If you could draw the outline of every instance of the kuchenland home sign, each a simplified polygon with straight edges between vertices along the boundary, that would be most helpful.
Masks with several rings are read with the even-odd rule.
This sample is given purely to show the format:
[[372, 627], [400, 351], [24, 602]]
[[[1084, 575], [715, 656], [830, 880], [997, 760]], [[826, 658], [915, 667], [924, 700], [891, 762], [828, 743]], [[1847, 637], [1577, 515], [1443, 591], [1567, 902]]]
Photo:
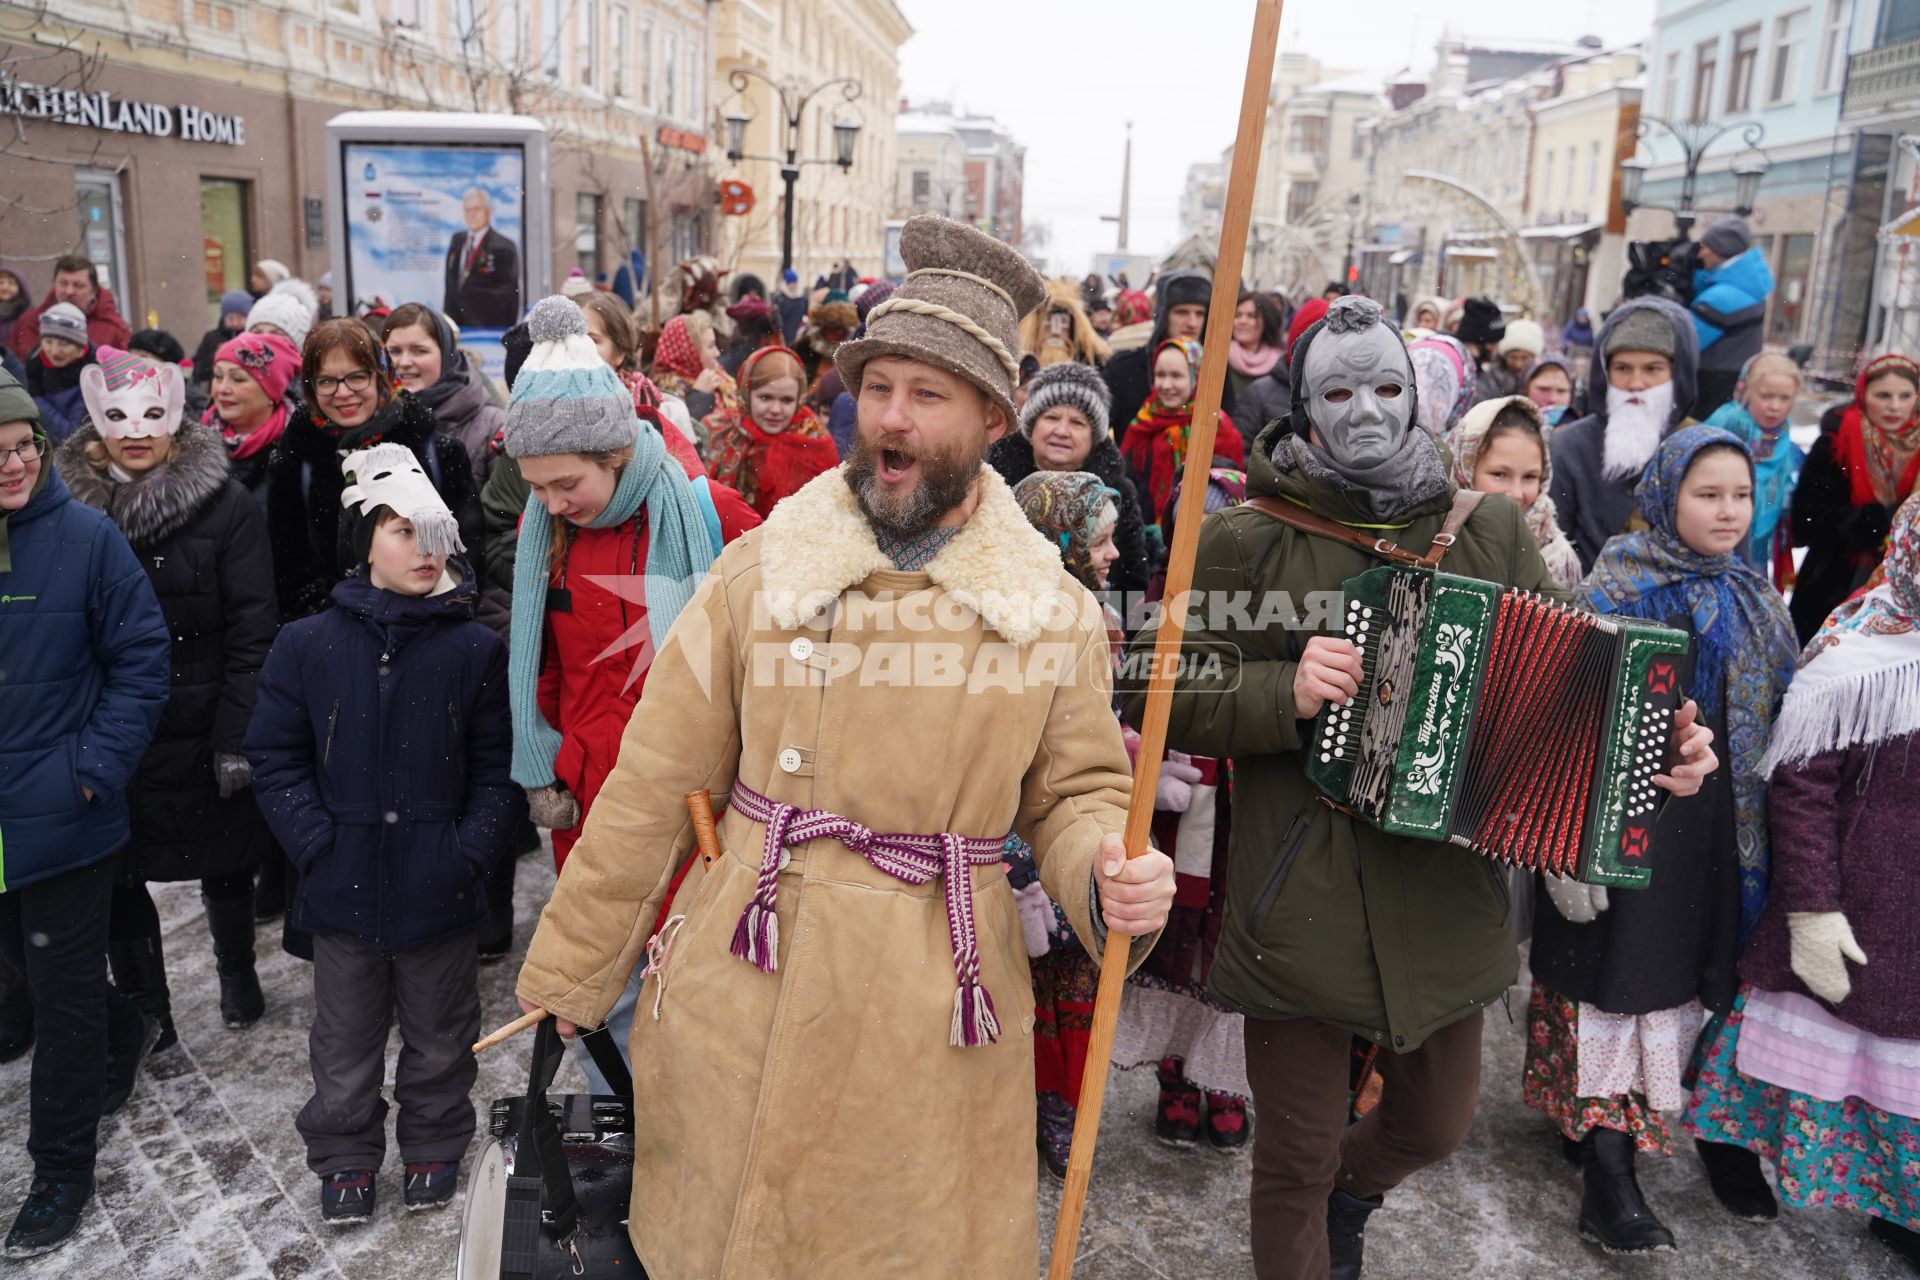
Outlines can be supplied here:
[[225, 116], [184, 104], [174, 107], [155, 102], [131, 101], [103, 91], [85, 91], [40, 85], [0, 75], [0, 112], [29, 118], [106, 131], [236, 146], [245, 144], [244, 121], [241, 116]]

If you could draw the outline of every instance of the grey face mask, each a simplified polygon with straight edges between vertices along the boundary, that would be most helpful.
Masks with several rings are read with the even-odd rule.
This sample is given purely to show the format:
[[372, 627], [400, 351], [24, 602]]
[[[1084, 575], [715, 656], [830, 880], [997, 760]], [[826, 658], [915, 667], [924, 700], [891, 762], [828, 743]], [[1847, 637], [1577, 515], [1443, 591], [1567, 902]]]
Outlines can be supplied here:
[[1380, 464], [1399, 450], [1413, 423], [1413, 372], [1404, 346], [1388, 327], [1376, 324], [1354, 333], [1321, 332], [1308, 349], [1302, 370], [1307, 414], [1321, 447], [1339, 468], [1362, 469]]

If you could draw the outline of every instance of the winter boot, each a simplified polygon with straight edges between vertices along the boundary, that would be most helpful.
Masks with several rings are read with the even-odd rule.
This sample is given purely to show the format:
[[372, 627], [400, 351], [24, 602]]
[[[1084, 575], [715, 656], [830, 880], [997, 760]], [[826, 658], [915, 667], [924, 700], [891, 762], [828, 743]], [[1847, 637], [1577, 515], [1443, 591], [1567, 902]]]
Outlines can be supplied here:
[[28, 1194], [5, 1240], [4, 1251], [7, 1258], [23, 1259], [49, 1252], [63, 1244], [74, 1234], [91, 1193], [91, 1185], [86, 1182], [58, 1182], [36, 1177], [31, 1183]]
[[1201, 1090], [1183, 1079], [1181, 1059], [1165, 1058], [1159, 1064], [1160, 1099], [1154, 1127], [1156, 1137], [1165, 1144], [1178, 1147], [1195, 1146], [1200, 1139], [1202, 1116]]
[[1329, 1280], [1360, 1280], [1363, 1266], [1364, 1232], [1368, 1217], [1383, 1204], [1383, 1197], [1360, 1198], [1337, 1188], [1330, 1193], [1327, 1206], [1327, 1226], [1329, 1246]]
[[171, 1017], [170, 997], [160, 939], [156, 937], [109, 938], [108, 955], [113, 986], [157, 1021], [161, 1031], [152, 1051], [163, 1051], [178, 1043], [178, 1037]]
[[264, 996], [255, 971], [253, 901], [245, 896], [216, 898], [203, 893], [202, 898], [214, 947], [220, 991], [220, 1006], [224, 1024], [231, 1029], [244, 1028], [257, 1021], [265, 1012]]
[[1744, 1147], [1696, 1139], [1696, 1147], [1705, 1167], [1711, 1189], [1721, 1204], [1737, 1217], [1750, 1222], [1772, 1221], [1779, 1215], [1777, 1201], [1763, 1174], [1758, 1156]]
[[1067, 1167], [1075, 1118], [1075, 1110], [1062, 1095], [1052, 1092], [1038, 1093], [1037, 1106], [1037, 1144], [1042, 1160], [1054, 1177], [1064, 1179]]
[[1905, 1261], [1916, 1273], [1920, 1275], [1920, 1233], [1878, 1217], [1869, 1217], [1869, 1233]]
[[1230, 1094], [1208, 1091], [1205, 1095], [1207, 1118], [1206, 1136], [1213, 1148], [1223, 1152], [1230, 1152], [1246, 1146], [1251, 1131], [1247, 1118], [1245, 1100]]
[[459, 1169], [458, 1162], [407, 1162], [404, 1167], [404, 1206], [409, 1213], [443, 1209], [452, 1202], [456, 1189]]
[[347, 1227], [361, 1225], [371, 1220], [376, 1205], [377, 1189], [373, 1170], [357, 1170], [330, 1174], [321, 1179], [321, 1214], [323, 1224], [332, 1227]]
[[1582, 1238], [1597, 1244], [1609, 1254], [1630, 1254], [1673, 1251], [1676, 1247], [1674, 1234], [1656, 1218], [1644, 1198], [1635, 1173], [1635, 1142], [1632, 1135], [1606, 1127], [1590, 1131], [1583, 1142], [1583, 1174], [1585, 1189], [1577, 1226]]

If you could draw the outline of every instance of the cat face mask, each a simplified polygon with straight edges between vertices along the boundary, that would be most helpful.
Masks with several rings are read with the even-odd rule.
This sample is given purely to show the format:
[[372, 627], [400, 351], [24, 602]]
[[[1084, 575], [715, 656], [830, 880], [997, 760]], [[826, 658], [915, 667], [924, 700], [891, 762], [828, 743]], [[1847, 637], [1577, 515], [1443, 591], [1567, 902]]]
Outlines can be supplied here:
[[97, 352], [98, 363], [82, 370], [80, 383], [83, 399], [95, 428], [103, 438], [133, 439], [174, 436], [181, 426], [184, 406], [184, 374], [176, 364], [152, 365], [137, 355], [112, 347], [101, 346]]

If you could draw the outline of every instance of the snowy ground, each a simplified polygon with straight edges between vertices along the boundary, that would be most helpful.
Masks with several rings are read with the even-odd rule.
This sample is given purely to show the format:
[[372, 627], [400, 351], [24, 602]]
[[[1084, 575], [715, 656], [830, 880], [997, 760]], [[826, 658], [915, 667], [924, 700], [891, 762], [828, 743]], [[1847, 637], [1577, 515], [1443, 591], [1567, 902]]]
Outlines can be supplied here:
[[[343, 1233], [320, 1227], [317, 1193], [291, 1120], [307, 1094], [308, 968], [279, 952], [277, 929], [261, 929], [262, 976], [270, 1004], [267, 1018], [247, 1032], [228, 1032], [219, 1023], [210, 951], [195, 889], [173, 885], [158, 892], [168, 943], [180, 1046], [154, 1059], [127, 1108], [104, 1127], [98, 1193], [75, 1242], [51, 1256], [6, 1269], [25, 1280], [88, 1276], [156, 1280], [323, 1277], [345, 1280], [422, 1280], [452, 1276], [459, 1210], [410, 1217], [400, 1209], [398, 1155], [388, 1155], [375, 1225]], [[1396, 1191], [1368, 1233], [1369, 1280], [1511, 1277], [1687, 1276], [1689, 1280], [1897, 1280], [1906, 1274], [1853, 1217], [1791, 1210], [1775, 1225], [1737, 1223], [1716, 1208], [1690, 1149], [1672, 1160], [1647, 1162], [1643, 1176], [1651, 1201], [1680, 1238], [1679, 1256], [1637, 1261], [1607, 1259], [1573, 1236], [1580, 1181], [1561, 1161], [1542, 1122], [1518, 1102], [1521, 1031], [1497, 1007], [1490, 1016], [1482, 1106], [1465, 1150]], [[1247, 1248], [1247, 1156], [1165, 1149], [1148, 1136], [1155, 1091], [1150, 1073], [1117, 1075], [1106, 1112], [1077, 1274], [1087, 1280], [1169, 1277], [1244, 1280], [1252, 1275]], [[23, 1148], [28, 1076], [25, 1059], [0, 1067], [0, 1114], [14, 1118], [0, 1152], [0, 1211], [8, 1220], [29, 1179]], [[525, 1056], [508, 1049], [485, 1057], [475, 1095], [479, 1107], [524, 1088]], [[522, 859], [519, 900], [522, 939], [552, 884], [544, 854]], [[514, 1016], [511, 963], [482, 970], [485, 1023], [489, 1028]], [[1048, 1240], [1058, 1191], [1043, 1174], [1042, 1241]], [[558, 1088], [580, 1087], [569, 1063]]]

